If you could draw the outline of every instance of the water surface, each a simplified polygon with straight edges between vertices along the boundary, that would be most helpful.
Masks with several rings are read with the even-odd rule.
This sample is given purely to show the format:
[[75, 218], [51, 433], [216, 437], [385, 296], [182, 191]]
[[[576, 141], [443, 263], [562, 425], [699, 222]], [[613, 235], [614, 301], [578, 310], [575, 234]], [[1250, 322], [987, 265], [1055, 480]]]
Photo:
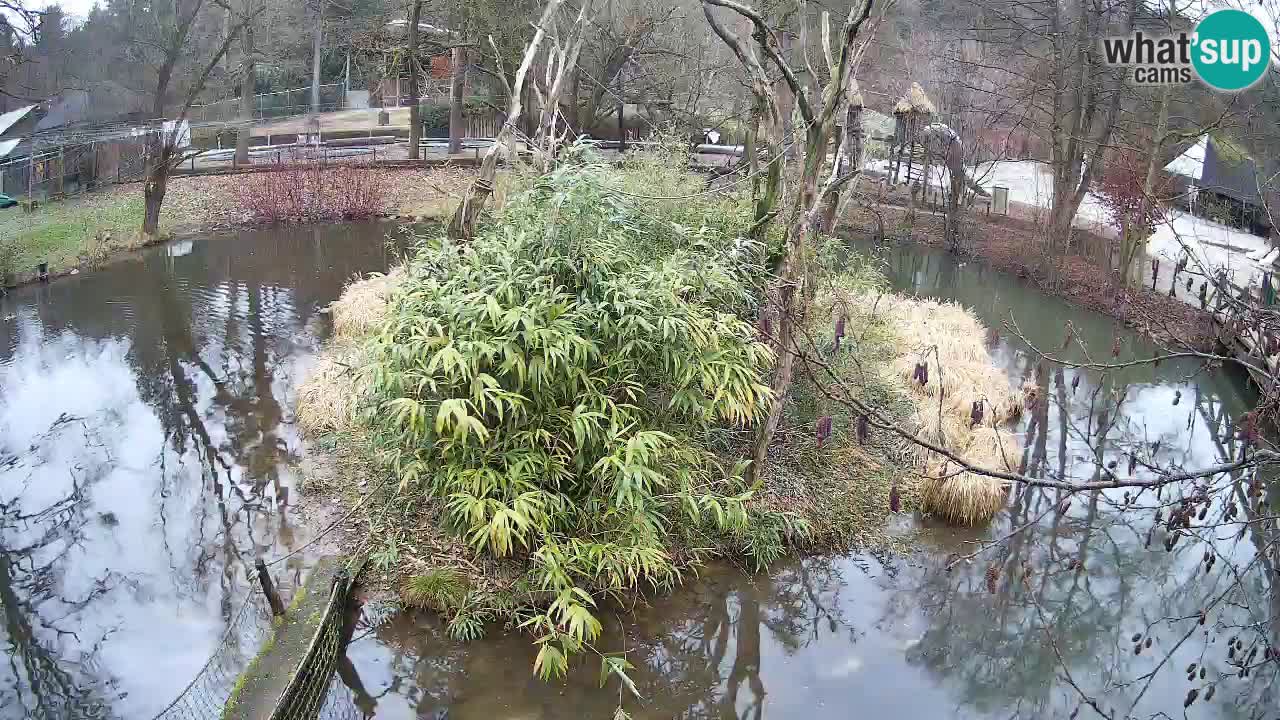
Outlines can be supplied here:
[[[257, 555], [273, 559], [302, 546], [311, 537], [294, 507], [299, 498], [296, 462], [304, 450], [292, 417], [296, 383], [330, 329], [322, 309], [354, 274], [385, 269], [388, 257], [383, 241], [388, 225], [250, 231], [177, 241], [94, 272], [17, 290], [0, 302], [0, 596], [4, 663], [0, 665], [0, 718], [148, 718], [167, 704], [206, 662], [247, 592], [246, 569]], [[303, 551], [274, 569], [285, 590], [297, 584], [311, 559]], [[233, 632], [225, 669], [232, 678], [239, 662], [256, 652], [252, 639]]]
[[[0, 302], [0, 589], [6, 662], [0, 670], [0, 718], [149, 718], [197, 673], [247, 593], [246, 563], [301, 548], [310, 538], [296, 463], [306, 452], [291, 418], [296, 384], [329, 330], [322, 308], [354, 273], [385, 268], [384, 225], [242, 233], [170, 244], [99, 272], [23, 290]], [[1151, 532], [1156, 498], [1112, 492], [1078, 495], [1064, 514], [1056, 490], [1012, 493], [1006, 513], [989, 529], [965, 532], [919, 523], [919, 553], [882, 560], [853, 553], [785, 562], [762, 574], [714, 565], [671, 596], [607, 614], [600, 649], [627, 653], [641, 699], [622, 697], [636, 718], [1067, 717], [1080, 705], [1082, 691], [1115, 717], [1181, 717], [1188, 663], [1199, 662], [1220, 685], [1212, 703], [1192, 706], [1192, 717], [1271, 718], [1277, 705], [1275, 671], [1227, 680], [1222, 646], [1240, 627], [1280, 640], [1280, 592], [1273, 559], [1256, 548], [1276, 543], [1273, 524], [1255, 523], [1242, 535], [1223, 532], [1213, 547], [1225, 559], [1208, 573], [1198, 570], [1204, 547], [1185, 542], [1166, 553], [1163, 531]], [[1123, 360], [1152, 349], [1104, 316], [1070, 307], [1008, 276], [927, 249], [890, 246], [878, 254], [894, 287], [971, 305], [991, 328], [991, 354], [1013, 384], [1033, 383], [1045, 401], [1019, 421], [1027, 473], [1050, 479], [1088, 480], [1135, 454], [1152, 463], [1196, 469], [1239, 456], [1234, 422], [1256, 399], [1240, 377], [1182, 361], [1106, 373], [1060, 368], [1036, 358], [1007, 322], [1040, 348], [1060, 349], [1069, 319], [1076, 337], [1105, 360], [1118, 336]], [[466, 645], [449, 641], [437, 619], [423, 615], [357, 627], [328, 710], [336, 717], [465, 719], [611, 717], [620, 697], [616, 684], [600, 689], [596, 664], [585, 661], [562, 683], [543, 683], [532, 676], [530, 638], [494, 627], [484, 640]], [[991, 552], [947, 571], [949, 560], [1025, 524], [1031, 526]], [[1229, 603], [1216, 603], [1234, 579], [1229, 560], [1261, 566]], [[230, 676], [256, 651], [251, 636], [231, 633]], [[311, 559], [301, 551], [277, 572], [287, 589], [299, 581]], [[1130, 637], [1139, 631], [1153, 643], [1136, 654]], [[1195, 622], [1204, 607], [1213, 607], [1205, 627]]]

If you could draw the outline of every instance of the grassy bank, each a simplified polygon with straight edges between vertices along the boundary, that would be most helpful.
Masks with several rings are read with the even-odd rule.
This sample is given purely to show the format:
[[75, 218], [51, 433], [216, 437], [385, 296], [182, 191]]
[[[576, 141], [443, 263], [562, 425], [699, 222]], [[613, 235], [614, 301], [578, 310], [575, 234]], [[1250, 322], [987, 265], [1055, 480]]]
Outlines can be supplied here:
[[0, 276], [17, 275], [33, 271], [36, 265], [47, 261], [50, 272], [59, 273], [72, 268], [96, 265], [114, 253], [140, 246], [139, 229], [143, 212], [143, 201], [140, 193], [130, 194], [104, 192], [42, 206], [34, 213], [24, 213], [16, 208], [0, 211]]
[[[820, 281], [802, 327], [813, 354], [840, 379], [839, 388], [803, 372], [793, 388], [760, 485], [746, 483], [741, 462], [764, 408], [771, 354], [759, 321], [767, 249], [740, 239], [750, 217], [746, 201], [732, 197], [665, 203], [649, 197], [692, 197], [704, 186], [670, 157], [655, 155], [615, 171], [590, 163], [524, 181], [474, 240], [460, 248], [439, 237], [422, 238], [419, 253], [400, 271], [354, 283], [332, 308], [336, 337], [299, 393], [298, 419], [340, 467], [327, 490], [364, 505], [373, 580], [382, 579], [407, 605], [441, 611], [456, 639], [476, 638], [495, 620], [526, 629], [541, 649], [536, 669], [544, 676], [561, 675], [599, 632], [599, 606], [675, 588], [685, 575], [714, 556], [760, 570], [787, 552], [848, 547], [904, 547], [894, 515], [919, 509], [932, 463], [908, 441], [887, 431], [869, 431], [839, 398], [849, 393], [896, 423], [930, 433], [930, 417], [942, 413], [960, 452], [972, 452], [983, 428], [964, 423], [976, 402], [1008, 407], [1013, 393], [976, 369], [987, 358], [971, 315], [953, 308], [948, 323], [925, 324], [936, 307], [913, 313], [924, 329], [914, 335], [898, 330], [909, 301], [882, 300], [883, 282], [870, 260], [843, 254], [833, 240], [817, 254]], [[927, 383], [913, 389], [898, 367], [927, 354], [945, 363], [969, 363], [980, 384], [965, 406], [938, 403]], [[982, 520], [1000, 508], [989, 502], [953, 515]], [[950, 474], [935, 479], [949, 490], [983, 480]], [[978, 337], [977, 349], [956, 335]], [[986, 497], [1004, 498], [998, 484]]]

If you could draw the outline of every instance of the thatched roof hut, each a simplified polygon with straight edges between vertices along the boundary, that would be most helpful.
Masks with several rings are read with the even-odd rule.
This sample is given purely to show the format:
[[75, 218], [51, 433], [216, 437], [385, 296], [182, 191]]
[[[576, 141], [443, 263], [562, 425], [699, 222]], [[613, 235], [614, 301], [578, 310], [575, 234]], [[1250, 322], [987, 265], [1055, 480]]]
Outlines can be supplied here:
[[908, 90], [895, 106], [894, 111], [895, 115], [917, 114], [922, 115], [932, 115], [936, 113], [936, 108], [927, 96], [921, 86], [917, 83], [913, 82]]

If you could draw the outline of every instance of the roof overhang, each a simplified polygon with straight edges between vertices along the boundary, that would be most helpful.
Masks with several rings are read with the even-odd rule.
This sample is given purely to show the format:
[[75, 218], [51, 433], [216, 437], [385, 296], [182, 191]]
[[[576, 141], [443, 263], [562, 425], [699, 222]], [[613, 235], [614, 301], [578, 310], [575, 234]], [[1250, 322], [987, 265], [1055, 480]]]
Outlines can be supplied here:
[[0, 135], [3, 135], [7, 130], [20, 121], [38, 106], [33, 104], [0, 115]]

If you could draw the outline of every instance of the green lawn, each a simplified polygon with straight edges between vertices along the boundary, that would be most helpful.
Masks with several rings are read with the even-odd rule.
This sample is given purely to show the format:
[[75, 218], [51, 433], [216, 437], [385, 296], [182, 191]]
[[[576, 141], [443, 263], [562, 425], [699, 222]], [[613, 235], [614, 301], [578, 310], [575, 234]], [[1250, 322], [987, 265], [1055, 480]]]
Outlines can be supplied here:
[[19, 275], [31, 271], [41, 262], [47, 262], [52, 273], [80, 266], [97, 264], [116, 251], [138, 246], [139, 230], [143, 213], [143, 199], [140, 192], [115, 190], [46, 204], [33, 213], [24, 213], [18, 208], [0, 210], [0, 275], [10, 274]]

